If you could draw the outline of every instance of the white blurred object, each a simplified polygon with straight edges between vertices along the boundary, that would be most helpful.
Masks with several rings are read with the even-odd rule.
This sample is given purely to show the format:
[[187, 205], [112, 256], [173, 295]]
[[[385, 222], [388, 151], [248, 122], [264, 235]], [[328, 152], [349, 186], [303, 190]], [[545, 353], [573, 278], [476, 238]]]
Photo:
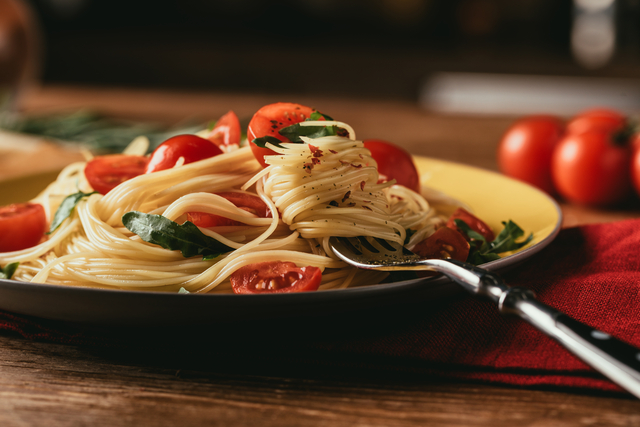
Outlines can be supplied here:
[[40, 67], [40, 35], [37, 23], [28, 3], [22, 0], [0, 0], [0, 112], [14, 109], [21, 93], [36, 81]]
[[614, 55], [616, 47], [616, 27], [615, 23], [616, 7], [616, 0], [573, 0], [573, 23], [571, 31], [571, 50], [576, 61], [586, 68], [593, 69], [602, 67], [608, 63]]
[[570, 115], [587, 108], [597, 106], [614, 108], [624, 112], [631, 113], [640, 111], [640, 79], [615, 79], [603, 78], [523, 75], [464, 73], [439, 73], [430, 76], [422, 86], [419, 96], [419, 101], [422, 106], [431, 110], [452, 113], [497, 114], [526, 114], [543, 112], [564, 115]]

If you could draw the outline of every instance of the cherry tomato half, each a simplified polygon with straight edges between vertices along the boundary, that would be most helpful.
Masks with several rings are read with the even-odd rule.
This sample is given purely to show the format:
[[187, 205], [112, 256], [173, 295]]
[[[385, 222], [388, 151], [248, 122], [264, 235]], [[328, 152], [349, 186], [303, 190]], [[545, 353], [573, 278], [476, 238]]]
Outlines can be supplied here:
[[252, 142], [254, 139], [266, 136], [274, 137], [283, 142], [288, 142], [287, 138], [281, 135], [278, 131], [283, 128], [306, 120], [315, 111], [309, 107], [293, 103], [285, 103], [281, 102], [264, 106], [257, 111], [252, 118], [248, 126], [247, 135], [254, 156], [263, 167], [267, 166], [264, 160], [264, 156], [277, 154], [271, 150], [258, 146]]
[[176, 164], [180, 157], [184, 158], [184, 164], [186, 164], [223, 154], [219, 147], [215, 144], [208, 140], [192, 134], [184, 134], [171, 137], [158, 146], [151, 155], [146, 169], [145, 173], [149, 173], [173, 168]]
[[220, 147], [227, 146], [225, 147], [230, 147], [234, 146], [239, 147], [240, 143], [241, 131], [240, 123], [238, 117], [233, 111], [229, 111], [220, 118], [216, 123], [213, 129], [207, 134], [205, 138]]
[[596, 129], [599, 129], [605, 131], [616, 131], [621, 129], [628, 123], [625, 115], [618, 111], [606, 108], [594, 108], [582, 112], [573, 117], [567, 124], [567, 133], [576, 134], [582, 133]]
[[45, 233], [47, 225], [45, 212], [42, 205], [33, 203], [21, 203], [0, 207], [0, 252], [8, 252], [20, 250], [32, 247], [39, 243]]
[[[244, 193], [232, 192], [222, 192], [216, 194], [230, 201], [236, 206], [261, 218], [271, 218], [271, 212], [263, 200], [256, 196]], [[187, 219], [198, 227], [232, 226], [243, 225], [241, 222], [229, 219], [218, 215], [200, 212], [187, 212]]]
[[498, 148], [498, 162], [501, 172], [506, 175], [533, 185], [550, 194], [555, 193], [551, 176], [551, 159], [554, 148], [562, 137], [564, 128], [562, 121], [557, 117], [546, 115], [537, 115], [523, 118], [514, 123], [503, 135]]
[[489, 226], [481, 220], [463, 208], [457, 208], [449, 218], [446, 226], [460, 232], [454, 221], [457, 219], [464, 221], [471, 229], [484, 237], [487, 242], [491, 242], [495, 239], [495, 235]]
[[561, 140], [554, 153], [552, 160], [552, 174], [555, 185], [559, 193], [566, 199], [572, 202], [583, 204], [600, 206], [609, 205], [623, 201], [631, 192], [630, 168], [631, 164], [631, 145], [616, 145], [613, 141], [611, 132], [596, 129], [578, 134], [569, 134]]
[[440, 227], [436, 232], [415, 246], [412, 251], [424, 259], [455, 259], [461, 261], [466, 261], [470, 250], [470, 245], [461, 233], [449, 227]]
[[364, 145], [371, 153], [371, 155], [378, 165], [378, 170], [380, 182], [384, 182], [395, 178], [397, 183], [419, 193], [420, 189], [419, 175], [411, 156], [406, 150], [396, 145], [386, 141], [374, 139], [363, 140]]
[[86, 178], [93, 189], [104, 195], [121, 183], [144, 173], [147, 166], [148, 160], [145, 156], [114, 154], [95, 157], [86, 164], [84, 171]]
[[233, 293], [240, 294], [275, 293], [284, 293], [314, 291], [318, 289], [322, 277], [321, 270], [317, 267], [308, 266], [299, 268], [295, 264], [291, 262], [270, 261], [247, 265], [234, 272], [230, 277]]

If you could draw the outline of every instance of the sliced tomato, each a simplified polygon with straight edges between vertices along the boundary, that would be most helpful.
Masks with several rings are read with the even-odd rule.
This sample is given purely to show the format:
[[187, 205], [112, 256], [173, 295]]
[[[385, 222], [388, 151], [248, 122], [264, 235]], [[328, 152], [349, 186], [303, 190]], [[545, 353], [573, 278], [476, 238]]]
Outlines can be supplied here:
[[260, 147], [253, 143], [253, 139], [269, 136], [273, 137], [283, 142], [288, 142], [289, 140], [278, 132], [282, 128], [304, 121], [311, 116], [314, 110], [309, 107], [298, 104], [281, 102], [264, 106], [257, 111], [252, 118], [248, 126], [247, 133], [247, 137], [256, 160], [265, 168], [267, 165], [264, 160], [264, 156], [277, 154], [268, 148]]
[[[271, 218], [271, 212], [263, 200], [256, 196], [244, 193], [232, 192], [222, 192], [216, 194], [230, 201], [236, 206], [261, 218]], [[242, 223], [218, 215], [200, 212], [187, 212], [187, 219], [191, 222], [200, 227], [206, 227], [242, 225]]]
[[219, 147], [240, 146], [241, 130], [240, 123], [238, 117], [233, 111], [229, 111], [218, 120], [213, 128], [205, 137], [205, 139], [209, 140]]
[[239, 269], [230, 276], [231, 285], [235, 294], [285, 293], [314, 291], [317, 290], [320, 284], [322, 276], [321, 271], [318, 267], [306, 266], [308, 267], [298, 267], [292, 262], [269, 261], [251, 264]]
[[84, 172], [89, 183], [94, 190], [104, 195], [121, 183], [144, 173], [149, 159], [143, 156], [133, 155], [114, 154], [110, 155], [98, 156], [88, 162], [85, 167]]
[[371, 155], [378, 165], [378, 171], [380, 182], [385, 182], [394, 178], [397, 183], [419, 193], [420, 189], [419, 175], [411, 156], [406, 150], [390, 142], [376, 139], [368, 139], [363, 141], [364, 145], [371, 153]]
[[455, 259], [461, 261], [466, 261], [470, 250], [470, 245], [461, 233], [449, 227], [441, 227], [433, 234], [416, 245], [412, 251], [424, 259]]
[[8, 252], [20, 250], [35, 246], [40, 242], [46, 230], [47, 225], [45, 212], [42, 205], [34, 203], [21, 203], [0, 207], [0, 252]]
[[145, 173], [150, 173], [173, 168], [181, 157], [184, 159], [184, 164], [186, 164], [216, 156], [223, 153], [217, 145], [208, 140], [192, 134], [184, 134], [171, 137], [158, 146], [151, 155], [146, 169]]
[[457, 208], [449, 218], [446, 226], [461, 232], [455, 224], [455, 220], [458, 219], [464, 221], [471, 229], [484, 237], [487, 242], [492, 242], [495, 238], [494, 232], [491, 229], [487, 224], [463, 208]]

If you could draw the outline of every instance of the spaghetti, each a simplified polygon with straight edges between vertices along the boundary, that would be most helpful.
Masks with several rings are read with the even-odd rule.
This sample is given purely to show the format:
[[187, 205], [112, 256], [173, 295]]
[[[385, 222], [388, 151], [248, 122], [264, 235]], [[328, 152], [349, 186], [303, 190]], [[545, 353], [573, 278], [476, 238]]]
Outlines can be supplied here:
[[[345, 264], [332, 253], [327, 240], [332, 236], [372, 236], [403, 243], [410, 247], [433, 233], [443, 220], [424, 197], [392, 181], [380, 183], [375, 160], [346, 123], [308, 121], [303, 126], [337, 126], [348, 131], [346, 136], [331, 135], [313, 139], [302, 137], [303, 143], [285, 143], [267, 146], [277, 154], [264, 158], [268, 166], [263, 170], [248, 147], [234, 149], [217, 156], [187, 164], [178, 163], [174, 168], [137, 176], [120, 184], [106, 194], [90, 194], [80, 200], [70, 216], [40, 244], [32, 248], [0, 254], [0, 263], [20, 262], [13, 278], [17, 280], [76, 286], [175, 292], [231, 292], [229, 276], [243, 266], [263, 261], [289, 261], [301, 266], [316, 266], [323, 271], [320, 289], [332, 289], [380, 282], [386, 273], [358, 270]], [[122, 218], [128, 212], [160, 215], [178, 224], [185, 223], [190, 212], [200, 212], [226, 218], [238, 224], [199, 228], [203, 234], [225, 245], [231, 250], [209, 259], [201, 256], [185, 257], [180, 253], [145, 241], [125, 227]], [[69, 166], [33, 201], [44, 205], [49, 221], [65, 196], [80, 191], [89, 194], [93, 190], [84, 175], [84, 161]], [[258, 197], [267, 205], [272, 217], [260, 217], [237, 206], [218, 193], [229, 192]], [[139, 139], [134, 150], [142, 151]], [[414, 233], [407, 237], [408, 228]]]

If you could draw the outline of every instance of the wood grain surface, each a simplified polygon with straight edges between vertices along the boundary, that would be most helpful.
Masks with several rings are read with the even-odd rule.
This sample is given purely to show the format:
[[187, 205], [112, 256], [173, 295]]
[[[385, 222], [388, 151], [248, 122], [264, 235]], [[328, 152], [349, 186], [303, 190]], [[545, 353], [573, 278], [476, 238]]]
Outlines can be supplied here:
[[[204, 346], [160, 345], [107, 348], [54, 344], [27, 340], [6, 332], [0, 334], [0, 427], [44, 426], [257, 426], [640, 426], [640, 400], [574, 391], [544, 391], [416, 377], [311, 368], [303, 366], [265, 366], [260, 363], [260, 348], [255, 349], [255, 364], [237, 363]], [[495, 151], [501, 134], [514, 117], [444, 115], [426, 111], [410, 103], [354, 99], [314, 98], [280, 95], [159, 92], [150, 90], [58, 86], [41, 88], [24, 99], [23, 110], [29, 114], [90, 108], [115, 116], [173, 124], [189, 118], [215, 119], [231, 108], [244, 120], [265, 103], [284, 100], [310, 104], [353, 125], [361, 138], [381, 138], [396, 142], [414, 154], [439, 158], [496, 170]], [[80, 157], [78, 153], [39, 139], [19, 146], [3, 146], [0, 133], [0, 179], [50, 170]], [[638, 217], [636, 205], [612, 210], [600, 210], [562, 204], [566, 226]]]
[[240, 366], [218, 364], [213, 355], [207, 367], [201, 357], [186, 354], [169, 357], [156, 352], [140, 350], [134, 353], [80, 348], [73, 346], [32, 342], [9, 336], [0, 336], [0, 426], [42, 425], [53, 426], [174, 426], [178, 425], [253, 426], [509, 426], [631, 426], [640, 424], [640, 403], [636, 400], [558, 392], [522, 390], [512, 388], [438, 381], [431, 379], [365, 378], [342, 372], [326, 373], [265, 369], [263, 374], [244, 374]]

